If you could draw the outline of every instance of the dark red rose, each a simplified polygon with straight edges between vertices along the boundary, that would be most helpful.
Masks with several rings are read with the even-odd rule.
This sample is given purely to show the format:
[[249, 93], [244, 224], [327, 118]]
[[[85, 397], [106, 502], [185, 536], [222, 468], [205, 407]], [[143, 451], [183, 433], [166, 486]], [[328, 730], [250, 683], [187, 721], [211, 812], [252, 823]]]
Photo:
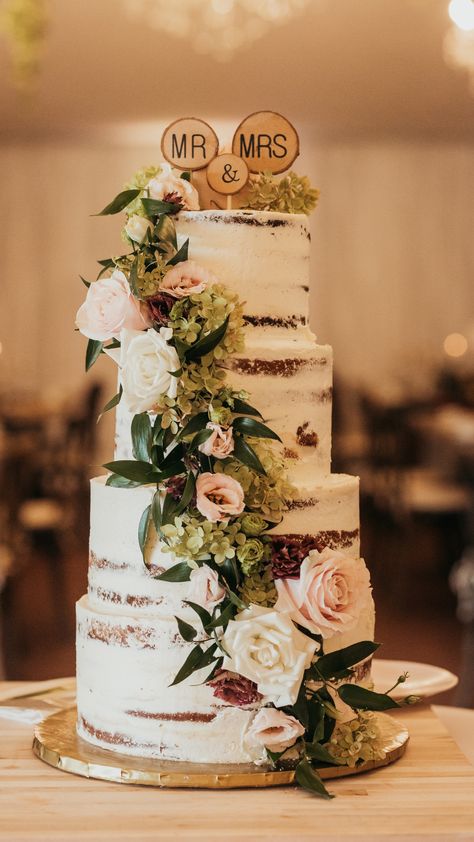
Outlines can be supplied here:
[[311, 536], [293, 537], [282, 535], [280, 536], [271, 536], [271, 557], [272, 571], [274, 578], [298, 578], [300, 574], [300, 568], [303, 561], [312, 549], [322, 550], [317, 540]]
[[179, 193], [175, 191], [175, 192], [168, 193], [164, 195], [163, 200], [165, 202], [178, 205], [183, 208], [183, 200]]
[[163, 292], [159, 292], [147, 299], [147, 302], [153, 321], [162, 325], [167, 325], [169, 321], [169, 315], [172, 308], [176, 301], [173, 297]]
[[181, 500], [186, 482], [186, 477], [182, 476], [175, 476], [170, 478], [166, 482], [166, 489], [167, 493], [171, 495], [175, 501], [179, 501]]
[[248, 705], [261, 700], [264, 697], [258, 692], [256, 684], [250, 680], [238, 674], [224, 670], [218, 670], [214, 678], [207, 684], [212, 687], [214, 696], [231, 705], [238, 707]]

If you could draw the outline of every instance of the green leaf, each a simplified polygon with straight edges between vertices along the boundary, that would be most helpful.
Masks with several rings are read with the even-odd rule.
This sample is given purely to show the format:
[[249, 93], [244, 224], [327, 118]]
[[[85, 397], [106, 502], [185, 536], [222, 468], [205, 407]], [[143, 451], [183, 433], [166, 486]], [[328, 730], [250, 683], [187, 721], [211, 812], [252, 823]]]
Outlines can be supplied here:
[[320, 701], [310, 698], [308, 701], [308, 705], [309, 721], [307, 730], [312, 736], [312, 743], [318, 743], [323, 741], [324, 735], [325, 710], [324, 706]]
[[316, 668], [323, 678], [327, 679], [334, 678], [336, 674], [361, 662], [371, 655], [378, 649], [380, 644], [370, 641], [362, 641], [339, 650], [320, 657], [316, 663]]
[[199, 617], [205, 630], [206, 630], [212, 621], [211, 614], [204, 608], [198, 604], [188, 600], [184, 600], [185, 604], [192, 608]]
[[103, 464], [103, 467], [112, 472], [131, 480], [144, 484], [153, 482], [156, 477], [156, 473], [150, 463], [144, 461], [132, 460], [119, 460]]
[[239, 570], [235, 558], [230, 559], [226, 558], [222, 565], [220, 565], [220, 571], [223, 578], [227, 584], [230, 590], [234, 591], [238, 589], [239, 583]]
[[146, 563], [145, 554], [149, 527], [150, 523], [150, 519], [151, 505], [148, 505], [141, 516], [138, 528], [138, 538], [139, 544], [142, 554], [144, 563]]
[[137, 257], [133, 262], [130, 271], [128, 280], [132, 293], [136, 298], [140, 298], [140, 291], [138, 287], [138, 268], [139, 262]]
[[141, 190], [139, 189], [129, 189], [121, 192], [101, 211], [97, 214], [93, 214], [94, 216], [109, 215], [117, 214], [123, 210], [140, 194]]
[[197, 630], [193, 626], [176, 616], [175, 616], [178, 626], [179, 632], [182, 638], [187, 642], [192, 642], [197, 634]]
[[118, 405], [121, 399], [123, 391], [122, 385], [120, 384], [119, 390], [117, 394], [111, 399], [109, 401], [104, 407], [102, 411], [102, 415], [114, 408]]
[[230, 620], [234, 617], [235, 613], [235, 606], [231, 603], [226, 606], [227, 607], [216, 616], [206, 627], [206, 631], [214, 629], [221, 627], [225, 628]]
[[216, 662], [215, 662], [211, 671], [207, 676], [202, 683], [202, 684], [206, 684], [213, 679], [218, 670], [221, 669], [224, 660], [223, 657], [219, 657]]
[[148, 217], [158, 216], [162, 214], [175, 214], [179, 212], [182, 206], [179, 204], [146, 198], [142, 198], [141, 201], [146, 214]]
[[313, 760], [315, 760], [332, 765], [346, 765], [343, 760], [333, 757], [323, 746], [316, 742], [317, 743], [306, 743], [306, 755]]
[[105, 258], [107, 259], [98, 260], [97, 263], [106, 269], [111, 268], [115, 266], [115, 262], [113, 258]]
[[249, 443], [241, 436], [236, 436], [234, 440], [234, 448], [232, 456], [258, 473], [266, 476], [266, 472], [255, 451]]
[[292, 707], [292, 713], [301, 723], [306, 730], [309, 722], [309, 712], [308, 701], [306, 695], [306, 691], [305, 682], [303, 681], [300, 686], [296, 701]]
[[177, 513], [180, 514], [184, 511], [191, 501], [195, 491], [196, 479], [193, 473], [191, 471], [188, 475], [181, 499], [179, 502]]
[[186, 562], [179, 562], [162, 573], [158, 575], [154, 576], [155, 579], [168, 582], [182, 582], [189, 581], [191, 572], [191, 569]]
[[202, 444], [210, 438], [213, 433], [213, 429], [203, 429], [198, 432], [194, 437], [189, 445], [188, 450], [188, 454], [193, 453]]
[[187, 361], [196, 361], [210, 352], [220, 343], [226, 334], [229, 322], [229, 316], [227, 316], [223, 323], [216, 329], [192, 345], [186, 352], [186, 357]]
[[182, 666], [176, 675], [173, 681], [169, 686], [173, 686], [181, 682], [190, 676], [193, 672], [197, 670], [199, 662], [202, 656], [203, 652], [200, 646], [196, 645], [192, 650], [184, 662]]
[[134, 415], [131, 425], [132, 448], [134, 458], [139, 461], [147, 462], [150, 458], [150, 454], [152, 435], [151, 422], [148, 412], [144, 412]]
[[193, 416], [177, 436], [177, 440], [181, 440], [185, 437], [205, 428], [209, 420], [207, 412], [201, 412]]
[[177, 244], [176, 230], [174, 222], [170, 216], [163, 214], [159, 219], [155, 227], [155, 231], [158, 238], [163, 241], [170, 243], [176, 250]]
[[248, 606], [241, 598], [230, 589], [227, 594], [229, 599], [240, 611], [245, 610]]
[[103, 342], [97, 340], [89, 339], [86, 350], [85, 367], [86, 372], [89, 371], [92, 366], [96, 361], [101, 353], [103, 349]]
[[171, 259], [167, 261], [167, 266], [173, 266], [181, 262], [188, 260], [189, 239], [187, 239], [182, 245], [176, 253]]
[[354, 709], [360, 710], [382, 711], [402, 707], [399, 703], [385, 694], [376, 693], [356, 684], [344, 684], [337, 688], [338, 695], [344, 702]]
[[237, 417], [233, 423], [233, 429], [245, 435], [254, 437], [274, 439], [274, 440], [281, 441], [280, 437], [266, 425], [254, 419], [246, 417]]
[[87, 281], [84, 277], [80, 275], [80, 279], [84, 285], [88, 288], [91, 286], [91, 282]]
[[188, 182], [192, 181], [191, 180], [191, 172], [189, 171], [185, 171], [183, 172], [182, 172], [180, 177], [184, 180]]
[[242, 414], [262, 417], [261, 413], [254, 407], [238, 398], [234, 398], [233, 401], [234, 406], [233, 408], [233, 412]]
[[193, 649], [181, 668], [170, 686], [173, 686], [181, 682], [194, 672], [203, 668], [209, 665], [216, 659], [215, 652], [217, 645], [213, 644], [207, 649], [203, 651], [199, 645]]
[[120, 488], [134, 488], [138, 487], [143, 483], [133, 481], [125, 478], [117, 474], [113, 473], [106, 479], [106, 485], [108, 486]]
[[325, 799], [330, 799], [334, 797], [326, 789], [319, 775], [312, 767], [309, 761], [304, 759], [296, 766], [295, 779], [302, 788]]
[[159, 471], [165, 471], [169, 466], [178, 462], [183, 456], [185, 451], [183, 445], [179, 443], [171, 449], [167, 455], [159, 465]]
[[[159, 473], [156, 474], [156, 481], [160, 482], [171, 477], [178, 476], [186, 472], [186, 467], [182, 459], [171, 463], [167, 462], [166, 467], [162, 468]], [[178, 501], [173, 500], [173, 504], [178, 505]], [[171, 495], [167, 495], [166, 499], [171, 498]], [[166, 457], [165, 461], [167, 461], [169, 457]], [[166, 522], [171, 522], [167, 520]], [[163, 461], [162, 465], [164, 465]]]
[[151, 508], [151, 513], [154, 525], [157, 532], [159, 532], [161, 527], [162, 522], [161, 499], [161, 493], [159, 489], [155, 493], [152, 501]]

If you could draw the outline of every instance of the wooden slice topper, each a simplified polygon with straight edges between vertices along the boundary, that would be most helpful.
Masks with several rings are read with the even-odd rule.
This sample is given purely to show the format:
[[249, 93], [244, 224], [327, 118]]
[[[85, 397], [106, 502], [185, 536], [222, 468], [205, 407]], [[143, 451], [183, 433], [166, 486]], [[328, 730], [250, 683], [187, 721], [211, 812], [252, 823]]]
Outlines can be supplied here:
[[161, 148], [163, 156], [172, 166], [186, 170], [197, 170], [206, 167], [218, 153], [219, 144], [217, 136], [211, 126], [201, 119], [191, 117], [189, 118], [180, 118], [169, 125], [164, 131], [161, 142]]
[[242, 121], [234, 135], [232, 145], [232, 152], [245, 160], [251, 173], [256, 173], [266, 170], [275, 173], [280, 173], [289, 168], [299, 154], [299, 140], [297, 132], [290, 122], [284, 116], [272, 111], [262, 111], [251, 114]]
[[247, 165], [244, 160], [233, 154], [229, 153], [223, 153], [214, 158], [207, 169], [206, 174], [208, 183], [213, 190], [221, 194], [230, 195], [238, 192], [243, 189], [248, 180], [249, 171]]

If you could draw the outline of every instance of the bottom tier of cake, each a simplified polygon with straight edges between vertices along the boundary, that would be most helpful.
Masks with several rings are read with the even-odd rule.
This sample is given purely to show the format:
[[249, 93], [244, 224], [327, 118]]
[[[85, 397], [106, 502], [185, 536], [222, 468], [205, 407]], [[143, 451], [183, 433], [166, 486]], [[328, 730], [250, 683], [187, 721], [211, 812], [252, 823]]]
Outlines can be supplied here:
[[[93, 608], [85, 595], [77, 604], [77, 685], [78, 731], [81, 737], [100, 747], [138, 756], [207, 763], [258, 763], [264, 760], [266, 751], [247, 745], [246, 735], [258, 706], [235, 707], [215, 698], [210, 687], [201, 683], [207, 676], [209, 667], [195, 674], [181, 684], [170, 686], [192, 647], [180, 638], [175, 619], [171, 617], [145, 616]], [[329, 652], [363, 639], [373, 639], [374, 625], [374, 608], [371, 600], [357, 626], [347, 633], [334, 635], [325, 645], [325, 651]], [[370, 661], [357, 670], [358, 683], [370, 682]]]

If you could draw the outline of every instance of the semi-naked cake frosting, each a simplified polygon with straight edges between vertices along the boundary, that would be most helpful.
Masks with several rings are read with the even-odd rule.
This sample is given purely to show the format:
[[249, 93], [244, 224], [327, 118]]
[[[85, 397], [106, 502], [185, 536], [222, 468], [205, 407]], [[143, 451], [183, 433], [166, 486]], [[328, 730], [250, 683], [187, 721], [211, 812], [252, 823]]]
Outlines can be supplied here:
[[[95, 745], [129, 754], [166, 759], [214, 763], [261, 763], [266, 757], [265, 747], [248, 742], [247, 735], [265, 699], [237, 707], [218, 698], [204, 681], [210, 668], [204, 668], [177, 685], [172, 682], [195, 643], [185, 641], [178, 630], [176, 616], [192, 625], [197, 616], [187, 602], [188, 582], [165, 582], [154, 577], [180, 560], [166, 551], [155, 531], [148, 539], [148, 565], [144, 565], [136, 528], [157, 487], [120, 488], [107, 485], [103, 476], [91, 480], [91, 519], [88, 593], [77, 603], [77, 698], [79, 735]], [[230, 357], [226, 365], [233, 387], [246, 391], [271, 428], [280, 435], [294, 491], [281, 521], [268, 533], [295, 544], [325, 547], [359, 559], [359, 493], [357, 477], [330, 473], [331, 444], [332, 350], [328, 345], [318, 345], [308, 326], [310, 274], [310, 236], [305, 215], [258, 211], [181, 211], [175, 219], [179, 245], [189, 238], [189, 256], [233, 290], [244, 303], [245, 350]], [[362, 641], [374, 640], [374, 607], [370, 596], [354, 623], [322, 640], [326, 654]], [[123, 401], [117, 406], [115, 459], [133, 459], [130, 428], [133, 415]], [[370, 658], [358, 666], [351, 680], [370, 685]]]

